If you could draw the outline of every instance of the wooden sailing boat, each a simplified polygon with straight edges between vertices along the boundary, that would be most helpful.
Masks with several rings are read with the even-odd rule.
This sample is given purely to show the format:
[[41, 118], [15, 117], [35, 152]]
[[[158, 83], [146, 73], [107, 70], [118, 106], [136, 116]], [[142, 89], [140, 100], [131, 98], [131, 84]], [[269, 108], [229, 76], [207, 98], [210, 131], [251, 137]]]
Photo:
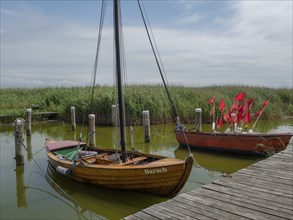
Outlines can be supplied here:
[[120, 17], [120, 0], [114, 0], [114, 20], [116, 72], [118, 96], [120, 135], [120, 140], [121, 150], [117, 153], [115, 149], [107, 149], [87, 147], [85, 143], [74, 141], [46, 141], [47, 154], [49, 159], [49, 165], [58, 172], [78, 181], [86, 183], [93, 184], [109, 188], [127, 190], [139, 191], [167, 197], [173, 197], [181, 190], [188, 178], [193, 165], [193, 158], [191, 154], [184, 160], [177, 159], [131, 151], [127, 151], [126, 148], [124, 122], [124, 104], [122, 91], [120, 47], [120, 37], [119, 33]]

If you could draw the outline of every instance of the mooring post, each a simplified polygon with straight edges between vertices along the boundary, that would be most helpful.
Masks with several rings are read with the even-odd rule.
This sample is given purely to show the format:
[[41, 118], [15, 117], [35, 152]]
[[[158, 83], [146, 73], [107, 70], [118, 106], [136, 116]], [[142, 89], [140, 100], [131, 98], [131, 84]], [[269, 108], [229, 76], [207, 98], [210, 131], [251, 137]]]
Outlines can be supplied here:
[[26, 196], [26, 190], [24, 178], [24, 166], [17, 166], [15, 170], [16, 174], [16, 188], [17, 202], [18, 208], [25, 208], [27, 207]]
[[146, 142], [150, 142], [150, 125], [149, 112], [148, 110], [144, 110], [143, 113], [143, 118], [144, 134], [144, 141]]
[[202, 129], [202, 109], [200, 108], [195, 108], [195, 131], [201, 131]]
[[31, 136], [27, 136], [26, 138], [27, 148], [27, 157], [28, 161], [31, 161], [32, 157], [33, 159], [32, 148], [32, 143], [31, 139], [32, 137]]
[[95, 139], [95, 116], [94, 114], [90, 114], [89, 117], [89, 125], [90, 139], [89, 144], [90, 146], [94, 146], [94, 147], [96, 146]]
[[23, 165], [24, 163], [24, 158], [22, 153], [23, 137], [23, 119], [18, 118], [18, 119], [15, 120], [15, 155], [16, 165]]
[[112, 126], [115, 126], [115, 124], [117, 120], [116, 113], [117, 115], [117, 109], [116, 105], [112, 105], [111, 108], [111, 114], [112, 118], [111, 116], [111, 122]]
[[72, 131], [75, 131], [76, 130], [76, 126], [75, 113], [75, 107], [73, 106], [72, 105], [70, 109], [71, 111], [71, 119]]
[[25, 123], [26, 127], [26, 134], [27, 136], [31, 136], [31, 121], [32, 109], [26, 109], [26, 119]]

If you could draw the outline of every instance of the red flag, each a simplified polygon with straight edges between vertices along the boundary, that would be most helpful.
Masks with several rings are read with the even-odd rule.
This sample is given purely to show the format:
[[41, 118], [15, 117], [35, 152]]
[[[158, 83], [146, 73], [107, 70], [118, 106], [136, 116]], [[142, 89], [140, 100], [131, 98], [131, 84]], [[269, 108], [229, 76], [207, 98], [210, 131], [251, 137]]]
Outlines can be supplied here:
[[263, 109], [269, 102], [269, 100], [265, 101], [264, 100], [262, 107]]
[[210, 116], [214, 114], [215, 112], [215, 106], [212, 106], [210, 113]]
[[218, 122], [218, 126], [219, 128], [223, 125], [222, 116], [221, 116]]
[[219, 107], [221, 112], [224, 112], [226, 106], [223, 98], [220, 100], [220, 102]]
[[236, 100], [231, 107], [229, 111], [230, 111], [231, 114], [233, 111], [238, 111], [239, 106]]
[[208, 104], [211, 104], [215, 102], [215, 97], [211, 98], [208, 102]]
[[237, 117], [237, 123], [240, 123], [242, 119], [243, 113], [244, 112], [243, 109], [243, 105], [238, 105], [238, 110], [236, 114], [238, 115], [236, 115]]
[[248, 109], [249, 111], [251, 107], [253, 102], [253, 99], [249, 99], [250, 100], [247, 100]]
[[243, 111], [242, 118], [243, 122], [248, 123], [252, 122], [251, 121], [250, 113], [250, 109], [252, 105], [253, 99], [250, 99], [246, 101], [243, 105]]
[[244, 92], [237, 94], [234, 99], [236, 101], [243, 101], [245, 99], [246, 93]]
[[269, 102], [269, 100], [265, 101], [264, 101], [262, 105], [262, 107], [259, 111], [254, 114], [254, 118], [256, 118], [260, 115], [261, 115], [264, 110], [264, 109]]
[[257, 118], [263, 111], [263, 109], [260, 110], [254, 114], [254, 118]]
[[231, 124], [232, 123], [231, 116], [229, 111], [228, 111], [224, 114], [223, 119], [227, 122], [225, 123]]
[[250, 111], [248, 111], [245, 115], [244, 113], [243, 119], [242, 119], [244, 123], [250, 123], [251, 122]]

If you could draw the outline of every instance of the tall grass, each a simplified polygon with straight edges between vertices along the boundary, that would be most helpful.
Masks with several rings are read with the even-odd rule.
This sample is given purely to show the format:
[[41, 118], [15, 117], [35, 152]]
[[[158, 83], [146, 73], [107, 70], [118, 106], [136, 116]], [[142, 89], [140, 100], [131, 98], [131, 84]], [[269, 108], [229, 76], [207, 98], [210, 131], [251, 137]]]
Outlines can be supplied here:
[[[11, 123], [18, 117], [24, 117], [25, 113], [25, 109], [29, 108], [33, 105], [39, 105], [42, 110], [33, 110], [47, 112], [53, 111], [59, 113], [59, 119], [65, 121], [70, 120], [70, 107], [75, 105], [77, 121], [81, 122], [91, 113], [96, 114], [96, 121], [100, 124], [106, 124], [110, 123], [111, 115], [111, 105], [116, 103], [116, 88], [105, 86], [97, 86], [94, 91], [93, 101], [91, 104], [91, 88], [87, 87], [58, 88], [14, 89], [0, 89], [0, 96], [1, 104], [0, 115], [9, 116], [1, 119], [1, 123]], [[169, 89], [181, 119], [185, 123], [192, 123], [194, 120], [194, 109], [199, 107], [202, 108], [202, 116], [204, 122], [208, 122], [212, 119], [209, 114], [210, 107], [207, 103], [210, 97], [215, 97], [217, 102], [223, 97], [227, 106], [231, 106], [234, 101], [235, 94], [242, 92], [246, 92], [246, 97], [255, 99], [250, 112], [256, 113], [261, 107], [263, 101], [270, 99], [270, 102], [262, 116], [263, 119], [270, 118], [279, 118], [285, 116], [293, 116], [293, 94], [292, 89], [283, 88], [277, 89], [259, 87], [239, 86], [219, 86], [201, 87], [195, 88], [179, 86], [171, 86]], [[164, 87], [157, 85], [134, 85], [126, 88], [124, 92], [125, 96], [126, 118], [127, 123], [142, 123], [142, 110], [150, 110], [151, 123], [165, 123], [173, 121], [171, 106], [167, 98]]]

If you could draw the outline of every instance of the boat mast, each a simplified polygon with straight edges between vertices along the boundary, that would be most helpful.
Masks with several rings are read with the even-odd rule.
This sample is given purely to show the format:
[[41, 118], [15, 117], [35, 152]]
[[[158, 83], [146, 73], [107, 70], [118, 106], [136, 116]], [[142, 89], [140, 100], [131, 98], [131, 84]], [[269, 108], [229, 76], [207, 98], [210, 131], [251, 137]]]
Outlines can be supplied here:
[[120, 142], [122, 154], [122, 162], [126, 162], [127, 156], [126, 150], [125, 131], [125, 121], [124, 104], [122, 86], [121, 60], [120, 41], [120, 26], [121, 22], [120, 7], [120, 0], [114, 0], [114, 28], [115, 48], [116, 71], [117, 86], [118, 94], [119, 119], [120, 129]]

